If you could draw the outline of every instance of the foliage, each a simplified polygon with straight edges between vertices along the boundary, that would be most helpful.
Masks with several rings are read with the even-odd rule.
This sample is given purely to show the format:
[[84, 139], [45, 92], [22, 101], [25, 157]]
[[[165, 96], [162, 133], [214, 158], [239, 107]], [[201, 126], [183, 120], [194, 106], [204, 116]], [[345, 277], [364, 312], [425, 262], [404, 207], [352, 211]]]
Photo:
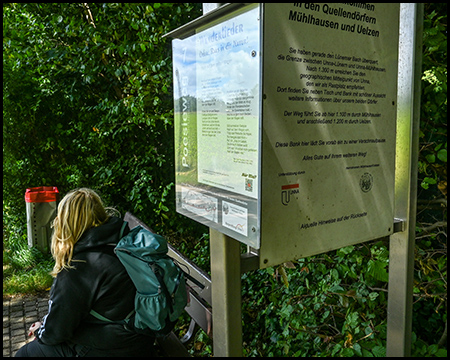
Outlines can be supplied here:
[[[379, 356], [385, 354], [386, 324], [386, 298], [387, 278], [386, 263], [388, 256], [387, 245], [381, 242], [355, 246], [351, 246], [321, 255], [299, 260], [295, 265], [276, 269], [259, 270], [249, 276], [244, 276], [244, 298], [252, 297], [258, 283], [263, 285], [255, 302], [251, 301], [246, 302], [244, 324], [252, 324], [250, 334], [247, 325], [244, 336], [248, 346], [246, 350], [250, 356]], [[287, 278], [289, 286], [284, 286], [280, 269]]]
[[162, 38], [165, 33], [199, 15], [199, 5], [162, 3], [143, 4], [113, 3], [3, 4], [3, 172], [3, 199], [21, 220], [25, 214], [23, 196], [26, 188], [36, 186], [57, 186], [62, 194], [76, 187], [85, 186], [96, 188], [108, 202], [122, 211], [132, 211], [153, 227], [187, 225], [179, 216], [174, 215], [172, 102], [171, 97], [172, 74], [170, 56], [170, 41]]
[[421, 177], [421, 187], [426, 190], [433, 188], [435, 197], [441, 197], [447, 194], [447, 4], [427, 4], [425, 10], [423, 48], [423, 66], [421, 112], [421, 123], [419, 169], [419, 173]]
[[418, 165], [419, 169], [419, 183], [415, 262], [413, 323], [414, 339], [413, 353], [419, 356], [427, 355], [442, 356], [442, 346], [446, 349], [447, 309], [447, 3], [426, 3], [425, 8], [423, 43], [423, 52], [420, 141]]

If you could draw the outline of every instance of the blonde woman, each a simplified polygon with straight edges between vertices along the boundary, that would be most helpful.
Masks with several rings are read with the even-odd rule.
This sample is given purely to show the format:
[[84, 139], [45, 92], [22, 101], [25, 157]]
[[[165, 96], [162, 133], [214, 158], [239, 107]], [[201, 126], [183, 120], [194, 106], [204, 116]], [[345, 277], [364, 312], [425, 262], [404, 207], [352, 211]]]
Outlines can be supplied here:
[[[61, 200], [54, 223], [54, 232], [51, 246], [55, 264], [52, 274], [55, 278], [50, 292], [49, 311], [42, 322], [36, 322], [30, 327], [29, 336], [35, 335], [35, 340], [20, 348], [16, 356], [42, 357], [57, 356], [152, 356], [154, 339], [127, 330], [121, 325], [116, 324], [100, 323], [88, 312], [92, 309], [112, 320], [123, 320], [134, 308], [135, 288], [125, 269], [113, 252], [114, 246], [119, 240], [119, 234], [124, 220], [108, 214], [100, 197], [92, 189], [82, 188], [70, 192]], [[129, 232], [128, 226], [124, 234]]]

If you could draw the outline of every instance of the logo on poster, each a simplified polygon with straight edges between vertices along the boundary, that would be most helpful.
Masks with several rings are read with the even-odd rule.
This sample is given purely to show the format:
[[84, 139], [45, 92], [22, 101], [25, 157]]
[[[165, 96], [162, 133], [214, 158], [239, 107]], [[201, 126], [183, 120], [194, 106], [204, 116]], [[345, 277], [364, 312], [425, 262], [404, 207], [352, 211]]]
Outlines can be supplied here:
[[298, 184], [293, 184], [285, 185], [281, 187], [281, 201], [284, 206], [286, 206], [288, 205], [290, 201], [291, 195], [300, 193], [299, 192], [299, 184], [297, 183]]
[[372, 189], [373, 183], [373, 176], [369, 173], [365, 173], [361, 176], [360, 181], [360, 187], [363, 192], [368, 192]]

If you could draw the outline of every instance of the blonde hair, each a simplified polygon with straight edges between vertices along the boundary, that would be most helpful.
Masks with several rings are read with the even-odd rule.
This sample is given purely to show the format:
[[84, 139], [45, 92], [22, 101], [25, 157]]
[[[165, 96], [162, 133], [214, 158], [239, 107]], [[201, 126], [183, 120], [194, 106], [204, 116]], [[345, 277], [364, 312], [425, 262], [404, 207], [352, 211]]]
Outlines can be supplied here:
[[100, 196], [93, 190], [86, 188], [81, 188], [70, 191], [59, 203], [57, 215], [53, 222], [54, 230], [51, 243], [51, 249], [55, 264], [53, 270], [50, 274], [54, 277], [64, 269], [72, 268], [71, 264], [74, 246], [86, 230], [104, 224], [110, 217], [107, 213]]

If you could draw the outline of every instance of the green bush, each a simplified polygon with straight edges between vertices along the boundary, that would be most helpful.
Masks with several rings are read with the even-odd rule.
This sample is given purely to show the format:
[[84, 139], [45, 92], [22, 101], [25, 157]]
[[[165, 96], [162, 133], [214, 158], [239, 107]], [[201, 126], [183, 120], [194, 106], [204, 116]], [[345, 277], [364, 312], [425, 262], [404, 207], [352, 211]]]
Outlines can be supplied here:
[[386, 267], [388, 254], [386, 244], [380, 242], [348, 247], [335, 251], [300, 260], [294, 264], [267, 269], [244, 275], [243, 295], [244, 299], [244, 340], [248, 346], [246, 350], [248, 356], [379, 356], [385, 354], [386, 329], [386, 302], [387, 276]]
[[90, 4], [20, 4], [3, 5], [3, 119], [3, 201], [11, 209], [10, 214], [23, 222], [25, 210], [23, 196], [26, 188], [37, 186], [57, 186], [63, 195], [71, 189], [83, 186], [92, 187], [101, 193], [107, 202], [123, 212], [132, 211], [151, 226], [162, 229], [189, 227], [188, 222], [174, 212], [173, 128], [172, 78], [170, 41], [161, 37], [168, 31], [200, 15], [200, 5], [163, 3], [141, 4], [96, 3]]

